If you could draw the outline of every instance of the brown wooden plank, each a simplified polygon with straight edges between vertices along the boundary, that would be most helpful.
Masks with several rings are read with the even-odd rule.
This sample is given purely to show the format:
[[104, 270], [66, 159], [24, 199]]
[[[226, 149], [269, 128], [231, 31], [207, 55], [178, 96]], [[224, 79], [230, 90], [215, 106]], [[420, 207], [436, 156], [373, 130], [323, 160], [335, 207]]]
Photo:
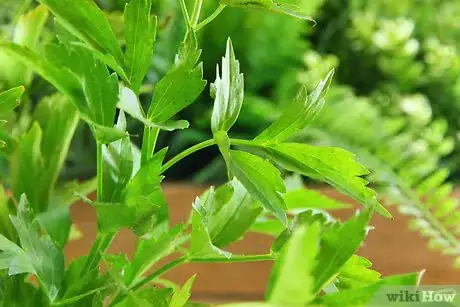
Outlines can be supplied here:
[[[381, 272], [385, 275], [415, 271], [426, 269], [423, 284], [460, 284], [460, 275], [458, 270], [452, 269], [452, 258], [440, 255], [440, 253], [428, 250], [426, 240], [417, 233], [410, 232], [407, 227], [408, 219], [390, 208], [396, 219], [388, 220], [379, 216], [374, 217], [372, 224], [375, 228], [370, 234], [360, 253], [372, 261], [375, 269]], [[192, 274], [198, 274], [193, 290], [195, 298], [209, 301], [242, 300], [261, 299], [269, 276], [271, 265], [270, 261], [261, 263], [215, 264], [187, 264], [173, 271], [166, 276], [172, 280], [181, 283], [185, 282]], [[96, 225], [94, 210], [88, 205], [80, 203], [72, 206], [72, 218], [85, 235], [82, 239], [69, 243], [65, 250], [67, 258], [71, 259], [88, 251], [95, 237]], [[190, 212], [192, 202], [205, 188], [179, 184], [166, 184], [165, 192], [172, 215], [173, 224], [185, 220]], [[248, 234], [245, 239], [233, 245], [230, 250], [236, 253], [264, 253], [269, 251], [271, 239], [262, 235]], [[131, 255], [134, 248], [134, 235], [128, 231], [123, 231], [116, 238], [110, 250], [112, 252], [125, 252]], [[327, 188], [328, 195], [347, 201], [345, 197]], [[337, 218], [347, 218], [350, 214], [351, 210], [345, 210], [337, 213]]]

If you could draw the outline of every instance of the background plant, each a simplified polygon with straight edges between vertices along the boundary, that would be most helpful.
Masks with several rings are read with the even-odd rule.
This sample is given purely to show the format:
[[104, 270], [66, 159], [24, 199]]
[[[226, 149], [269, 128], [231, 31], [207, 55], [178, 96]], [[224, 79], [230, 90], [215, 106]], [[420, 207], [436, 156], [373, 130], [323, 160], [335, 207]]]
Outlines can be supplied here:
[[[105, 15], [92, 1], [40, 0], [41, 4], [21, 18], [28, 40], [2, 43], [0, 49], [11, 68], [5, 67], [9, 85], [19, 82], [30, 88], [34, 72], [58, 91], [38, 100], [20, 85], [0, 95], [1, 114], [12, 127], [3, 130], [5, 166], [2, 180], [9, 190], [2, 193], [1, 278], [1, 303], [6, 306], [95, 305], [188, 306], [194, 275], [182, 287], [162, 282], [160, 275], [186, 262], [231, 262], [271, 260], [275, 262], [264, 306], [292, 305], [354, 306], [366, 303], [382, 287], [388, 285], [417, 285], [420, 277], [418, 273], [381, 278], [380, 274], [370, 269], [371, 262], [355, 254], [368, 232], [367, 226], [374, 212], [391, 217], [362, 177], [369, 172], [347, 150], [333, 147], [320, 147], [288, 140], [304, 129], [322, 109], [333, 75], [332, 70], [309, 93], [303, 85], [284, 107], [278, 117], [260, 133], [246, 139], [230, 137], [228, 133], [237, 120], [243, 105], [245, 82], [230, 39], [226, 42], [226, 51], [210, 89], [214, 105], [210, 122], [212, 137], [194, 145], [165, 161], [167, 147], [157, 146], [158, 133], [187, 128], [189, 123], [178, 116], [179, 112], [196, 101], [206, 87], [196, 34], [219, 13], [223, 6], [252, 6], [307, 19], [298, 7], [264, 1], [256, 2], [224, 1], [210, 17], [200, 18], [203, 1], [197, 0], [190, 9], [180, 0], [180, 8], [187, 26], [173, 63], [155, 84], [151, 101], [146, 113], [139, 100], [144, 77], [148, 71], [154, 50], [156, 34], [162, 29], [147, 0], [134, 0], [126, 5], [123, 17], [124, 46], [120, 42]], [[217, 147], [226, 165], [229, 181], [200, 195], [193, 204], [189, 221], [176, 225], [169, 225], [168, 210], [161, 187], [165, 172], [190, 155], [210, 146]], [[96, 144], [97, 178], [86, 182], [57, 182], [80, 119], [88, 127]], [[90, 253], [64, 266], [63, 247], [73, 234], [68, 209], [78, 196], [97, 208], [98, 233]], [[346, 206], [313, 191], [304, 189], [301, 182], [290, 179], [287, 187], [279, 168], [325, 182], [364, 205], [362, 209], [345, 222], [336, 221], [324, 211]], [[222, 249], [243, 236], [248, 231], [262, 232], [276, 236], [272, 249], [263, 255], [234, 255]], [[136, 250], [131, 262], [124, 254], [111, 255], [106, 252], [117, 232], [125, 227], [131, 229], [137, 237]], [[143, 134], [140, 149], [132, 143], [126, 115], [142, 124]], [[146, 276], [146, 271], [160, 260], [174, 253], [177, 257]], [[55, 18], [52, 32], [40, 33], [49, 13]], [[97, 200], [91, 200], [84, 196], [97, 185]], [[20, 98], [23, 103], [18, 113], [13, 111]], [[99, 263], [104, 263], [108, 270], [100, 270]], [[16, 27], [15, 37], [22, 33]]]

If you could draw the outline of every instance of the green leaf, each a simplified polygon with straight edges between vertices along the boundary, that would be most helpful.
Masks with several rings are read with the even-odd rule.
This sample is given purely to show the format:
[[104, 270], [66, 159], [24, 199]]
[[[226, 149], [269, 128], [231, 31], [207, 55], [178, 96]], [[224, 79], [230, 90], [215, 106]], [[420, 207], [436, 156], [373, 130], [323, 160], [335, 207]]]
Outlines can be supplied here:
[[151, 237], [141, 238], [138, 241], [134, 255], [131, 262], [126, 269], [125, 278], [125, 284], [129, 287], [137, 280], [143, 276], [153, 265], [165, 257], [173, 253], [181, 244], [185, 242], [185, 237], [181, 235], [185, 226], [179, 224], [169, 230], [159, 235], [155, 235]]
[[[48, 16], [48, 11], [45, 7], [40, 5], [26, 14], [21, 16], [14, 30], [13, 42], [18, 45], [24, 46], [32, 50], [35, 50], [41, 33]], [[32, 70], [22, 63], [1, 51], [0, 52], [0, 61], [2, 64], [2, 69], [0, 72], [1, 79], [6, 81], [10, 86], [29, 85], [32, 80]]]
[[43, 4], [55, 15], [59, 23], [71, 33], [94, 48], [99, 50], [104, 53], [112, 55], [120, 65], [124, 64], [123, 55], [117, 39], [113, 32], [104, 12], [99, 9], [95, 2], [88, 0], [75, 1], [71, 0], [38, 0]]
[[248, 192], [268, 210], [274, 213], [279, 220], [285, 225], [287, 224], [287, 219], [284, 210], [287, 208], [281, 193], [286, 193], [285, 186], [280, 173], [274, 166], [267, 161], [259, 157], [245, 152], [232, 150], [230, 153], [230, 157], [229, 168], [236, 178], [241, 182]]
[[[169, 213], [162, 189], [160, 184], [163, 178], [160, 174], [160, 168], [167, 150], [162, 150], [155, 155], [149, 163], [141, 167], [128, 183], [127, 180], [128, 173], [123, 170], [123, 176], [115, 182], [111, 182], [116, 186], [112, 186], [110, 196], [115, 202], [93, 202], [87, 199], [84, 200], [97, 208], [98, 218], [99, 231], [103, 233], [111, 233], [127, 227], [130, 228], [139, 236], [143, 235], [149, 232], [164, 230], [167, 226]], [[121, 164], [131, 163], [121, 156], [116, 159], [120, 162], [114, 171], [120, 173]]]
[[69, 207], [61, 207], [56, 209], [48, 210], [43, 213], [39, 214], [37, 218], [42, 226], [46, 231], [46, 232], [58, 246], [59, 246], [62, 250], [69, 240], [70, 230], [72, 223], [70, 216]]
[[284, 195], [284, 199], [286, 204], [289, 211], [292, 211], [306, 209], [312, 209], [333, 210], [342, 209], [351, 207], [352, 206], [346, 203], [340, 202], [321, 193], [317, 191], [310, 189], [303, 188], [289, 191]]
[[131, 0], [125, 7], [124, 16], [126, 45], [125, 58], [125, 62], [126, 72], [130, 81], [132, 90], [138, 95], [139, 89], [151, 63], [156, 35], [156, 29], [157, 21], [156, 16], [150, 16], [151, 6], [151, 0]]
[[387, 286], [416, 286], [419, 282], [421, 273], [409, 273], [411, 274], [396, 275], [385, 278], [380, 281], [365, 287], [353, 288], [354, 289], [332, 293], [318, 297], [314, 302], [320, 305], [335, 307], [346, 307], [367, 306], [372, 299], [381, 288]]
[[57, 44], [50, 44], [46, 46], [46, 57], [57, 67], [63, 67], [72, 74], [79, 82], [85, 96], [85, 100], [79, 100], [75, 101], [78, 109], [84, 117], [101, 126], [112, 127], [115, 118], [116, 106], [118, 99], [118, 79], [116, 74], [111, 74], [104, 63], [86, 48], [78, 45], [72, 45], [61, 43]]
[[314, 293], [316, 293], [325, 287], [332, 279], [336, 277], [340, 270], [355, 253], [363, 241], [367, 233], [367, 227], [373, 212], [373, 208], [364, 208], [363, 210], [342, 224], [337, 223], [330, 227], [324, 229], [322, 234], [320, 251], [317, 257], [317, 263], [313, 271], [315, 278], [314, 284], [312, 288]]
[[363, 204], [370, 207], [374, 207], [381, 214], [386, 217], [391, 217], [390, 213], [377, 201], [375, 192], [366, 186], [368, 182], [359, 176], [368, 175], [368, 170], [356, 161], [353, 154], [342, 149], [325, 147], [318, 147], [297, 143], [282, 143], [268, 146], [263, 149], [267, 156], [287, 170], [299, 173], [312, 178], [327, 182], [343, 193]]
[[263, 144], [274, 144], [279, 143], [289, 138], [299, 131], [304, 129], [315, 117], [320, 112], [323, 107], [325, 102], [324, 98], [329, 88], [335, 70], [331, 70], [328, 74], [325, 79], [321, 81], [313, 92], [309, 96], [306, 87], [302, 87], [294, 100], [283, 112], [280, 117], [267, 128], [259, 135], [254, 140]]
[[59, 249], [48, 235], [42, 235], [42, 230], [38, 221], [35, 217], [25, 196], [22, 196], [18, 207], [17, 216], [9, 216], [18, 234], [21, 245], [20, 247], [6, 239], [3, 235], [0, 235], [0, 248], [3, 252], [1, 254], [0, 268], [4, 269], [8, 268], [10, 275], [26, 273], [34, 274], [51, 302], [55, 300], [60, 290], [64, 271], [64, 257], [61, 250]]
[[129, 293], [127, 298], [114, 306], [121, 307], [169, 307], [169, 302], [173, 293], [172, 289], [168, 288], [162, 288], [148, 287], [134, 293]]
[[302, 19], [313, 21], [311, 17], [302, 12], [301, 8], [298, 6], [293, 4], [280, 2], [275, 2], [271, 0], [220, 0], [221, 4], [230, 6], [239, 7], [245, 7], [259, 9], [286, 14], [297, 18]]
[[18, 86], [20, 87], [13, 88], [4, 92], [0, 93], [0, 115], [4, 115], [14, 110], [19, 104], [20, 103], [20, 99], [25, 90], [26, 89], [22, 86]]
[[233, 254], [222, 250], [213, 245], [209, 231], [208, 222], [209, 224], [209, 209], [214, 206], [215, 198], [215, 192], [213, 188], [211, 188], [208, 193], [199, 198], [197, 198], [193, 204], [192, 223], [192, 230], [191, 243], [189, 251], [189, 258], [198, 259], [217, 258], [223, 258], [230, 259]]
[[[261, 212], [262, 208], [251, 196], [240, 182], [234, 178], [234, 179], [216, 190], [216, 196], [213, 208], [209, 208], [211, 215], [208, 220], [208, 227], [212, 243], [219, 248], [230, 244], [240, 239], [249, 229]], [[228, 194], [227, 196], [222, 194]]]
[[0, 305], [2, 307], [28, 307], [45, 306], [49, 305], [49, 300], [41, 289], [24, 279], [24, 276], [15, 275], [17, 276], [0, 276], [0, 298], [1, 296]]
[[381, 274], [378, 272], [371, 269], [372, 263], [367, 259], [363, 257], [357, 255], [353, 255], [344, 265], [340, 270], [337, 280], [336, 286], [341, 290], [361, 287], [378, 282], [380, 279]]
[[229, 38], [227, 44], [226, 53], [222, 60], [222, 78], [220, 77], [219, 66], [217, 66], [216, 78], [215, 82], [210, 85], [215, 98], [211, 122], [211, 126], [213, 133], [220, 131], [229, 131], [237, 119], [242, 106], [244, 95], [244, 79], [243, 74], [240, 73], [239, 63], [236, 59], [231, 41]]
[[178, 54], [176, 55], [174, 64], [176, 68], [181, 67], [190, 70], [194, 68], [199, 60], [201, 53], [201, 49], [198, 48], [198, 44], [194, 29], [189, 29], [184, 40], [180, 45]]
[[43, 78], [49, 82], [62, 93], [73, 100], [75, 102], [84, 101], [84, 94], [77, 78], [73, 74], [63, 67], [56, 66], [46, 59], [39, 56], [33, 51], [25, 47], [9, 43], [0, 44], [0, 50], [2, 50], [15, 59], [21, 62], [28, 67], [32, 69]]
[[96, 268], [88, 272], [89, 271], [84, 272], [87, 257], [86, 256], [80, 257], [72, 261], [65, 273], [63, 284], [63, 290], [58, 302], [55, 303], [65, 305], [76, 303], [70, 306], [89, 306], [91, 303], [98, 293], [106, 289], [111, 286], [113, 286], [108, 274], [99, 274], [99, 269]]
[[197, 275], [194, 275], [186, 282], [182, 288], [174, 292], [174, 293], [170, 302], [169, 307], [181, 307], [185, 306], [191, 295], [191, 289], [196, 276]]
[[75, 108], [68, 99], [59, 94], [44, 98], [40, 101], [33, 115], [35, 122], [29, 131], [20, 141], [11, 165], [11, 173], [13, 192], [15, 197], [19, 198], [21, 194], [25, 193], [34, 209], [38, 212], [44, 212], [50, 205], [52, 193], [68, 152], [70, 144], [78, 123], [79, 117]]
[[[100, 198], [102, 202], [109, 203], [118, 203], [122, 202], [126, 186], [133, 176], [133, 154], [131, 141], [129, 137], [123, 137], [123, 138], [102, 147], [102, 171], [104, 175], [102, 179], [102, 191], [100, 191]], [[126, 128], [126, 119], [124, 113], [120, 111], [117, 124], [117, 129], [123, 132]]]
[[152, 128], [156, 128], [168, 131], [172, 131], [178, 129], [185, 129], [189, 127], [189, 122], [185, 120], [172, 121], [172, 120], [160, 123], [155, 123], [149, 120], [146, 116], [138, 98], [134, 92], [130, 89], [126, 87], [121, 87], [120, 92], [119, 99], [117, 107], [127, 113], [134, 118], [138, 120], [148, 127]]
[[270, 303], [282, 305], [303, 306], [313, 300], [317, 294], [314, 291], [314, 277], [313, 272], [316, 263], [315, 259], [319, 252], [320, 238], [320, 225], [316, 223], [308, 226], [306, 225], [301, 226], [294, 230], [293, 234], [288, 243], [282, 257], [278, 258], [275, 266], [279, 266], [278, 277], [269, 298]]
[[200, 53], [197, 46], [194, 34], [189, 34], [181, 45], [175, 64], [167, 74], [156, 84], [151, 104], [148, 113], [148, 119], [153, 122], [158, 123], [166, 122], [183, 109], [193, 103], [201, 93], [206, 85], [206, 81], [203, 78], [203, 70], [202, 63], [197, 65]]
[[15, 159], [11, 162], [11, 181], [13, 194], [16, 199], [19, 199], [24, 192], [32, 204], [33, 208], [39, 212], [42, 212], [48, 204], [42, 199], [41, 195], [42, 189], [36, 187], [39, 182], [42, 172], [45, 168], [44, 158], [41, 152], [41, 144], [43, 137], [43, 133], [38, 123], [36, 121], [27, 133], [23, 135], [14, 155]]

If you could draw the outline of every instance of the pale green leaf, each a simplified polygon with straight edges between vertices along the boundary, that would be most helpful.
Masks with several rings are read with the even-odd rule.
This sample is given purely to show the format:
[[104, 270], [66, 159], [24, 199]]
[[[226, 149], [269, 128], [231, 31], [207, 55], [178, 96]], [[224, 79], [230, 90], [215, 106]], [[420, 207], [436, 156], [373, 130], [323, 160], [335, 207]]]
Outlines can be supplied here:
[[121, 87], [120, 90], [119, 99], [117, 107], [127, 113], [134, 118], [138, 120], [148, 127], [153, 128], [157, 128], [168, 131], [172, 131], [178, 129], [185, 129], [189, 127], [189, 123], [185, 120], [180, 120], [176, 121], [170, 120], [165, 122], [157, 123], [153, 122], [147, 118], [138, 98], [134, 92], [130, 89], [126, 87]]
[[186, 282], [182, 288], [174, 292], [170, 302], [169, 307], [184, 307], [189, 299], [191, 295], [191, 289], [196, 276], [197, 275], [194, 275]]
[[228, 132], [237, 119], [242, 106], [244, 95], [244, 81], [243, 74], [240, 73], [239, 63], [236, 59], [231, 41], [229, 38], [227, 44], [226, 53], [222, 60], [222, 77], [220, 76], [219, 67], [217, 65], [216, 80], [211, 86], [215, 99], [211, 122], [211, 127], [213, 132], [222, 131]]
[[52, 191], [57, 180], [65, 160], [73, 136], [78, 123], [78, 114], [75, 108], [68, 99], [59, 94], [44, 98], [40, 101], [33, 115], [35, 122], [30, 130], [20, 141], [12, 160], [11, 169], [11, 176], [14, 195], [18, 197], [25, 192], [33, 208], [38, 212], [44, 212], [50, 205]]
[[333, 210], [342, 209], [351, 207], [351, 205], [346, 203], [340, 202], [334, 199], [327, 196], [322, 193], [312, 189], [301, 188], [295, 190], [289, 191], [284, 195], [284, 199], [286, 203], [288, 211], [291, 211], [307, 209], [312, 209]]
[[20, 86], [0, 93], [0, 115], [3, 115], [14, 110], [19, 104], [20, 103], [20, 99], [25, 90], [24, 86]]
[[32, 69], [43, 78], [49, 82], [63, 94], [75, 101], [84, 100], [84, 94], [79, 83], [77, 78], [70, 72], [63, 67], [56, 66], [46, 59], [41, 57], [36, 53], [26, 47], [8, 43], [0, 44], [0, 50], [5, 52], [13, 58], [21, 62], [28, 67]]
[[[14, 30], [13, 43], [26, 47], [32, 50], [36, 49], [39, 38], [48, 16], [48, 11], [45, 7], [40, 5], [26, 14], [21, 16], [18, 21]], [[32, 80], [32, 70], [16, 59], [0, 50], [0, 61], [2, 64], [2, 68], [0, 72], [1, 79], [6, 80], [10, 86], [29, 85]]]
[[314, 290], [314, 277], [313, 273], [316, 263], [315, 259], [319, 253], [320, 243], [320, 225], [316, 223], [312, 225], [304, 225], [295, 229], [287, 245], [282, 257], [278, 258], [279, 264], [278, 276], [272, 290], [269, 300], [272, 303], [283, 305], [303, 306], [311, 301], [315, 298], [316, 294]]

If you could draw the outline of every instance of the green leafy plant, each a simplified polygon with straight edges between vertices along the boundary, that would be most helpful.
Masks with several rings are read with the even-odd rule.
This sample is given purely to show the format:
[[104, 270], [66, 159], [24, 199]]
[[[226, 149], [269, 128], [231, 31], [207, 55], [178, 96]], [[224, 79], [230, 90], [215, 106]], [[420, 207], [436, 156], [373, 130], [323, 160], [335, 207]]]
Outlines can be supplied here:
[[[0, 43], [1, 53], [27, 72], [21, 80], [27, 87], [30, 83], [30, 74], [34, 71], [59, 91], [40, 100], [30, 116], [25, 115], [20, 129], [7, 142], [8, 173], [3, 176], [9, 191], [1, 190], [0, 256], [1, 303], [5, 306], [194, 306], [190, 299], [194, 275], [181, 287], [170, 283], [162, 288], [161, 275], [188, 262], [240, 262], [273, 261], [274, 265], [264, 303], [247, 303], [225, 306], [356, 306], [365, 304], [385, 285], [418, 285], [421, 273], [384, 277], [370, 269], [371, 262], [355, 254], [367, 235], [369, 222], [374, 212], [391, 218], [388, 211], [381, 205], [363, 177], [369, 172], [347, 150], [331, 147], [319, 147], [291, 141], [292, 136], [305, 128], [322, 109], [333, 75], [332, 70], [309, 95], [303, 86], [277, 119], [258, 135], [250, 139], [230, 138], [229, 132], [237, 120], [244, 101], [244, 78], [230, 39], [216, 77], [210, 88], [214, 106], [210, 122], [212, 137], [187, 149], [165, 162], [167, 148], [157, 148], [158, 133], [188, 128], [188, 122], [177, 118], [177, 114], [196, 100], [206, 87], [196, 34], [216, 17], [226, 6], [253, 7], [304, 17], [296, 7], [280, 5], [271, 1], [223, 1], [211, 15], [199, 22], [203, 1], [196, 0], [191, 11], [183, 0], [179, 2], [187, 28], [172, 66], [155, 85], [152, 100], [146, 113], [139, 101], [141, 86], [154, 52], [157, 19], [151, 15], [151, 0], [132, 0], [125, 6], [124, 31], [126, 45], [122, 48], [106, 16], [91, 0], [39, 0], [41, 4], [30, 13], [45, 16], [49, 10], [55, 17], [55, 36], [41, 49], [19, 43]], [[199, 195], [192, 205], [189, 220], [170, 226], [168, 207], [161, 186], [166, 171], [188, 156], [210, 146], [217, 146], [227, 166], [228, 182]], [[89, 126], [97, 146], [97, 177], [87, 182], [57, 182], [80, 118]], [[65, 265], [63, 248], [72, 236], [69, 207], [79, 197], [96, 208], [98, 223], [97, 236], [89, 253]], [[363, 208], [345, 222], [335, 220], [325, 211], [347, 206], [298, 185], [288, 189], [280, 169], [325, 182], [362, 204]], [[240, 239], [250, 230], [274, 236], [272, 249], [265, 254], [249, 255], [233, 254], [225, 250], [228, 245]], [[107, 250], [116, 234], [127, 227], [137, 236], [135, 254], [130, 261], [125, 254], [108, 254]], [[1, 114], [11, 113], [24, 89], [19, 86], [0, 95]], [[141, 149], [134, 146], [128, 129], [126, 113], [144, 126]], [[96, 186], [97, 193], [95, 201], [84, 196]], [[162, 267], [149, 271], [167, 256], [173, 256]]]

